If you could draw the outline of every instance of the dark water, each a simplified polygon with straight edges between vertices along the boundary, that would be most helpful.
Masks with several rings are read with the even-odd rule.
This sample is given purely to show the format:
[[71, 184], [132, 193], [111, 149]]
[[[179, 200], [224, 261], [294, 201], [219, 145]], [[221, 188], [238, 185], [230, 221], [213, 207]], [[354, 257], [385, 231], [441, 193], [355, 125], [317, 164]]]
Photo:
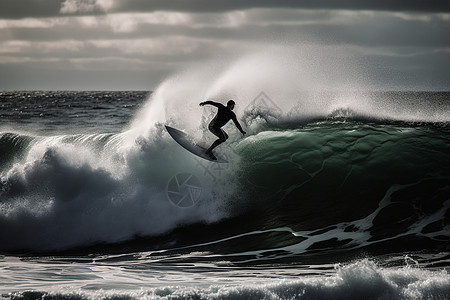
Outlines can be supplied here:
[[20, 130], [48, 135], [60, 133], [65, 128], [64, 133], [97, 133], [100, 128], [102, 133], [121, 131], [126, 126], [139, 106], [150, 92], [125, 91], [121, 92], [87, 92], [79, 91], [73, 92], [63, 91], [5, 91], [0, 93], [0, 115], [2, 128], [6, 131], [9, 126], [15, 131]]
[[231, 138], [216, 151], [232, 163], [228, 164], [210, 163], [194, 156], [177, 145], [163, 128], [165, 123], [185, 131], [206, 145], [214, 139], [204, 128], [214, 111], [187, 105], [188, 101], [174, 102], [143, 92], [1, 92], [0, 97], [0, 251], [0, 290], [6, 298], [31, 299], [59, 297], [77, 298], [256, 299], [448, 299], [450, 295], [450, 155], [450, 93], [412, 92], [359, 93], [354, 100], [336, 106], [335, 94], [321, 94], [332, 104], [327, 111], [305, 98], [296, 99], [292, 109], [283, 112], [284, 105], [270, 107], [247, 99], [238, 102], [237, 115], [248, 134], [243, 138], [231, 125], [225, 128]]

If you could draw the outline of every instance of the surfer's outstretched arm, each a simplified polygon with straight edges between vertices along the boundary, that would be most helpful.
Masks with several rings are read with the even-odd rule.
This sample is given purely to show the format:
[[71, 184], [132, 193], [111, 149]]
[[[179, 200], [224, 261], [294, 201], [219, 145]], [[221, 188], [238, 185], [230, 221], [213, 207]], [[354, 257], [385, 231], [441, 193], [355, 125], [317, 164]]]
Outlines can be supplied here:
[[242, 128], [235, 115], [232, 119], [235, 125], [244, 136], [246, 133]]
[[207, 104], [212, 105], [218, 107], [219, 107], [219, 103], [212, 101], [204, 101], [206, 102], [202, 102], [198, 105], [203, 106]]

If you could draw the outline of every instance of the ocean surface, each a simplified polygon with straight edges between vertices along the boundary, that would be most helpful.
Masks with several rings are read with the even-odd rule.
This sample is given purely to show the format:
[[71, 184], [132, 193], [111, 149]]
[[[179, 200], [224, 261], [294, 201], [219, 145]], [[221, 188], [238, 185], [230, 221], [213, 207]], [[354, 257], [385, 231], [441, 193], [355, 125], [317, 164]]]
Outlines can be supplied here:
[[[291, 97], [271, 91], [237, 94], [179, 91], [169, 81], [152, 92], [82, 91], [0, 91], [0, 299], [450, 299], [450, 92], [330, 92], [298, 93]], [[178, 145], [163, 128], [166, 124], [184, 131], [204, 147], [216, 140], [206, 127], [216, 111], [212, 106], [199, 107], [199, 103], [207, 99], [225, 103], [231, 96], [236, 102], [235, 111], [247, 134], [243, 137], [231, 123], [224, 127], [230, 138], [214, 152], [231, 163], [219, 164], [198, 158]]]

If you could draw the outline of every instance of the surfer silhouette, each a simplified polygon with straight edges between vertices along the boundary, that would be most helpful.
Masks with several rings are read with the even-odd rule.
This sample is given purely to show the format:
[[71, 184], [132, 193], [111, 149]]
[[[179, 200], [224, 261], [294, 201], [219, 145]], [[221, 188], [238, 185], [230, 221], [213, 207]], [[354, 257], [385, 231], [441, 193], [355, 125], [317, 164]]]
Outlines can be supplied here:
[[234, 109], [235, 103], [232, 99], [227, 102], [227, 106], [224, 106], [223, 104], [212, 101], [206, 101], [199, 104], [200, 106], [209, 105], [216, 106], [218, 110], [216, 115], [209, 124], [208, 128], [212, 133], [219, 138], [204, 152], [212, 159], [217, 160], [212, 152], [213, 149], [228, 139], [228, 136], [225, 131], [221, 128], [231, 120], [233, 120], [234, 124], [240, 131], [244, 136], [246, 133], [242, 128], [237, 119], [235, 114], [232, 110]]

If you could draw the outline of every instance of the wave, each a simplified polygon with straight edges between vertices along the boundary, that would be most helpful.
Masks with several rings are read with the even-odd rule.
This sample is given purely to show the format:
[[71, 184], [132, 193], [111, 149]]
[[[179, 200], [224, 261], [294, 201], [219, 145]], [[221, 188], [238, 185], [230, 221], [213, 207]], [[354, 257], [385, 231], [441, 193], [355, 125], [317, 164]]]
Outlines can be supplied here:
[[[0, 243], [2, 250], [21, 250], [30, 251], [57, 250], [104, 242], [117, 242], [138, 236], [154, 235], [169, 231], [182, 224], [196, 222], [211, 222], [220, 219], [223, 215], [217, 208], [221, 204], [217, 201], [182, 210], [168, 201], [166, 188], [170, 179], [179, 173], [180, 168], [193, 169], [197, 162], [187, 158], [189, 154], [185, 153], [172, 143], [165, 133], [160, 132], [153, 140], [137, 140], [131, 145], [126, 145], [126, 134], [67, 135], [48, 137], [37, 137], [6, 133], [0, 135], [0, 144], [8, 149], [10, 154], [2, 160], [0, 199]], [[203, 196], [213, 198], [205, 188]]]
[[[263, 132], [242, 142], [239, 146], [241, 150], [243, 176], [246, 180], [242, 189], [251, 201], [251, 211], [256, 209], [265, 221], [259, 228], [266, 228], [273, 224], [290, 227], [297, 231], [311, 230], [302, 235], [305, 242], [295, 242], [299, 246], [291, 252], [295, 254], [322, 249], [344, 250], [374, 243], [381, 249], [385, 241], [390, 242], [390, 250], [402, 249], [402, 242], [412, 236], [423, 241], [438, 240], [431, 245], [444, 244], [449, 238], [448, 231], [450, 162], [446, 156], [448, 149], [448, 131], [435, 129], [372, 125], [368, 124], [358, 125], [345, 123], [337, 124], [332, 122], [312, 125], [299, 130]], [[426, 248], [426, 242], [421, 245]]]
[[[177, 145], [159, 124], [149, 137], [135, 140], [131, 146], [127, 134], [88, 135], [36, 137], [7, 133], [0, 136], [0, 144], [8, 148], [11, 154], [1, 163], [10, 167], [2, 169], [0, 229], [0, 244], [4, 251], [30, 250], [34, 251], [59, 250], [102, 243], [116, 243], [140, 237], [170, 234], [174, 229], [194, 224], [220, 224], [224, 221], [240, 223], [243, 215], [247, 221], [237, 232], [229, 232], [230, 236], [247, 231], [289, 227], [296, 238], [282, 237], [287, 248], [277, 247], [279, 241], [268, 238], [253, 255], [257, 257], [271, 249], [277, 249], [282, 254], [272, 255], [271, 259], [307, 253], [313, 254], [332, 249], [345, 251], [375, 244], [391, 243], [392, 249], [401, 248], [404, 240], [412, 236], [426, 247], [443, 247], [448, 241], [448, 223], [450, 184], [448, 128], [424, 126], [417, 128], [328, 119], [301, 125], [296, 129], [268, 128], [240, 140], [237, 132], [229, 131], [232, 138], [219, 151], [234, 163], [222, 166], [197, 159]], [[178, 206], [172, 195], [183, 197], [187, 195], [192, 203]], [[234, 246], [233, 251], [241, 255], [241, 248]], [[204, 237], [215, 241], [215, 236]]]
[[365, 259], [345, 265], [336, 265], [336, 272], [329, 276], [311, 276], [304, 275], [288, 280], [279, 280], [275, 279], [270, 283], [260, 283], [255, 277], [249, 278], [243, 278], [246, 283], [242, 284], [231, 284], [223, 285], [215, 284], [208, 286], [179, 286], [169, 286], [154, 288], [143, 288], [139, 291], [127, 291], [103, 290], [92, 292], [84, 290], [66, 292], [62, 289], [47, 292], [29, 291], [9, 294], [15, 299], [27, 299], [34, 298], [58, 299], [62, 298], [67, 299], [117, 299], [121, 298], [134, 299], [194, 299], [329, 299], [444, 299], [450, 294], [449, 275], [445, 270], [439, 271], [424, 270], [410, 266], [402, 268], [386, 268], [378, 266], [372, 261]]

